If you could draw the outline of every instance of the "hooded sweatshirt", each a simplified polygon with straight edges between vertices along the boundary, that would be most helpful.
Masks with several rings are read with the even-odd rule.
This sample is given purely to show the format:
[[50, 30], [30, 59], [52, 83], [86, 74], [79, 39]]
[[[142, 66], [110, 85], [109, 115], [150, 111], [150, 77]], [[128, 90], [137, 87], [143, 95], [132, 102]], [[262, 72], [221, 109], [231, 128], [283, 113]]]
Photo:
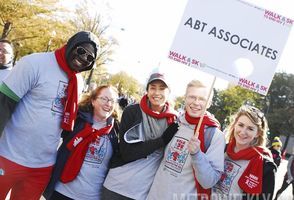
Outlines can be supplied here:
[[[55, 57], [54, 52], [47, 52], [45, 53], [36, 53], [23, 57], [15, 66], [12, 71], [5, 79], [0, 87], [0, 136], [2, 132], [0, 140], [0, 155], [13, 162], [27, 167], [38, 168], [52, 166], [55, 162], [57, 147], [59, 143], [61, 130], [60, 123], [62, 117], [64, 106], [63, 104], [68, 84], [68, 79], [66, 74], [59, 66]], [[92, 33], [83, 31], [70, 38], [67, 44], [66, 56], [68, 57], [69, 52], [78, 45], [85, 42], [89, 42], [95, 44], [95, 50], [98, 50], [96, 37]], [[82, 92], [82, 86], [77, 89]], [[78, 81], [82, 84], [81, 76]], [[89, 69], [93, 68], [93, 64], [88, 68]]]

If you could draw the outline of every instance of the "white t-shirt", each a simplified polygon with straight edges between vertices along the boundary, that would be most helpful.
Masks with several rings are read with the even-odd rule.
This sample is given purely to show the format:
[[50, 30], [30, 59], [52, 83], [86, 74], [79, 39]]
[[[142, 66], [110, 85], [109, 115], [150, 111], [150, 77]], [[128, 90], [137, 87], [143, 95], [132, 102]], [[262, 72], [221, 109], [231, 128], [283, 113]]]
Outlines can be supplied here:
[[224, 167], [224, 153], [225, 141], [224, 134], [217, 130], [212, 137], [211, 143], [206, 153], [200, 152], [194, 155], [190, 155], [188, 148], [188, 143], [194, 133], [195, 125], [189, 125], [182, 115], [180, 118], [181, 123], [178, 131], [165, 149], [164, 157], [156, 173], [154, 180], [147, 198], [148, 200], [167, 199], [187, 199], [191, 200], [197, 199], [197, 192], [196, 190], [193, 169], [194, 168], [197, 179], [202, 186], [205, 185], [212, 187], [217, 182]]
[[[76, 178], [71, 182], [65, 184], [61, 182], [58, 182], [55, 190], [64, 195], [73, 199], [98, 200], [101, 198], [101, 191], [108, 169], [109, 162], [111, 158], [113, 151], [111, 142], [108, 136], [104, 135], [98, 139], [94, 142], [90, 143], [89, 147], [80, 171]], [[106, 126], [106, 121], [104, 124], [94, 123], [92, 128], [99, 129]]]
[[[57, 63], [54, 52], [48, 53], [41, 53], [29, 55], [22, 58], [3, 81], [20, 99], [16, 108], [6, 126], [0, 139], [0, 155], [12, 161], [24, 166], [34, 168], [38, 168], [51, 166], [55, 163], [57, 151], [57, 147], [59, 143], [61, 130], [60, 125], [64, 107], [62, 103], [68, 83], [68, 79], [66, 73], [61, 69]], [[83, 89], [79, 87], [79, 92]]]
[[1, 69], [0, 70], [0, 84], [1, 84], [3, 79], [7, 76], [8, 76], [8, 75], [11, 71], [12, 68], [10, 67], [11, 68]]
[[238, 181], [241, 176], [248, 165], [249, 164], [249, 160], [234, 160], [230, 159], [227, 155], [227, 153], [225, 153], [225, 170], [221, 177], [221, 178], [217, 184], [213, 187], [212, 192], [212, 197], [214, 197], [214, 199], [220, 199], [227, 200], [231, 199], [238, 200], [242, 200], [242, 195], [243, 193], [241, 189], [238, 184]]

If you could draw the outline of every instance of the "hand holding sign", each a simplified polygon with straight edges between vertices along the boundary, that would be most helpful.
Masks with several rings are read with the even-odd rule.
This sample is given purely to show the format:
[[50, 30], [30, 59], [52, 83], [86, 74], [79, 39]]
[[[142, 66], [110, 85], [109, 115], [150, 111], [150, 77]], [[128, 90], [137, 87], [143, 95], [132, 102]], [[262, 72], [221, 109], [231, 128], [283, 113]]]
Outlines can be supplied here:
[[193, 135], [190, 140], [188, 144], [188, 150], [190, 154], [194, 154], [198, 153], [198, 152], [200, 149], [200, 145], [201, 143], [199, 139], [198, 140], [198, 135], [196, 136], [197, 135]]

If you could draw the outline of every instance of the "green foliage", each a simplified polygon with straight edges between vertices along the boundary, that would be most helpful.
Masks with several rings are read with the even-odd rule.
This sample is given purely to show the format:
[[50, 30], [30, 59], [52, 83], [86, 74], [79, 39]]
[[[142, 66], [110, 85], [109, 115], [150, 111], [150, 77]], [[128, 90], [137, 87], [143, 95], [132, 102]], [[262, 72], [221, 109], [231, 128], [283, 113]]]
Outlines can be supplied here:
[[285, 73], [276, 73], [274, 77], [268, 93], [264, 100], [264, 108], [265, 108], [271, 134], [271, 140], [275, 136], [279, 136], [280, 134], [288, 136], [292, 134], [293, 136], [294, 124], [294, 75]]
[[105, 20], [98, 10], [95, 10], [92, 12], [89, 11], [89, 8], [92, 8], [96, 6], [93, 2], [84, 0], [84, 1], [79, 4], [75, 11], [75, 15], [69, 22], [75, 31], [85, 30], [90, 31], [96, 35], [99, 38], [100, 42], [100, 49], [98, 57], [96, 62], [97, 68], [98, 68], [107, 64], [112, 61], [111, 57], [114, 51], [115, 46], [119, 44], [118, 43], [116, 39], [112, 37], [108, 37], [107, 34], [107, 30], [110, 26], [106, 24]]
[[278, 136], [282, 134], [288, 136], [294, 133], [294, 86], [294, 75], [285, 73], [276, 73], [274, 77], [267, 96], [263, 96], [237, 86], [230, 87], [227, 89], [222, 91], [214, 90], [213, 104], [209, 110], [213, 113], [223, 126], [223, 127], [229, 123], [230, 118], [238, 109], [241, 105], [245, 104], [249, 104], [253, 105], [257, 107], [264, 112], [266, 117], [268, 121], [270, 132], [270, 138], [271, 140], [274, 136]]
[[118, 73], [113, 75], [110, 79], [110, 83], [115, 86], [116, 86], [120, 95], [125, 94], [125, 95], [134, 97], [137, 101], [138, 100], [142, 97], [144, 89], [144, 88], [136, 79], [129, 75], [125, 72], [120, 72]]
[[175, 101], [174, 99], [174, 105], [175, 103], [174, 108], [176, 110], [183, 109], [184, 107], [185, 99], [184, 98], [186, 97], [182, 96], [180, 97], [176, 97]]
[[[13, 42], [15, 49], [16, 59], [25, 55], [36, 52], [42, 52], [47, 50], [47, 49], [59, 47], [64, 43], [70, 34], [71, 33], [67, 31], [70, 26], [66, 21], [61, 21], [56, 19], [55, 15], [58, 11], [62, 12], [62, 9], [57, 6], [58, 0], [50, 0], [46, 1], [42, 0], [1, 0], [0, 7], [0, 24], [3, 28], [2, 35]], [[49, 41], [51, 42], [51, 47], [49, 42]]]
[[225, 90], [222, 91], [214, 90], [214, 95], [212, 104], [209, 110], [209, 111], [215, 115], [215, 116], [223, 126], [224, 127], [226, 122], [228, 125], [230, 118], [230, 116], [234, 114], [243, 104], [248, 104], [253, 105], [259, 108], [260, 108], [260, 105], [259, 100], [261, 97], [261, 95], [238, 86], [232, 86]]

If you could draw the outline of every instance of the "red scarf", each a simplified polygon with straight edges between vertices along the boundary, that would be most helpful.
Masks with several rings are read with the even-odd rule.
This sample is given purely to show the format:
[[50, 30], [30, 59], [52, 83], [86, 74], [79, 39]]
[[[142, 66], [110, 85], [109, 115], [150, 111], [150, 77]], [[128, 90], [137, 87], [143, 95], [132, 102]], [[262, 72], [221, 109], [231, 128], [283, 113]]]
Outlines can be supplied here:
[[55, 52], [55, 56], [58, 64], [63, 71], [67, 74], [69, 81], [66, 93], [67, 96], [65, 101], [64, 108], [63, 119], [61, 123], [61, 128], [68, 131], [72, 131], [74, 126], [74, 122], [76, 118], [77, 114], [77, 110], [78, 104], [77, 106], [78, 98], [78, 85], [77, 81], [76, 72], [72, 71], [68, 65], [65, 57], [66, 45], [61, 48], [56, 50]]
[[175, 120], [176, 119], [176, 115], [170, 108], [170, 106], [168, 102], [165, 103], [165, 110], [163, 112], [159, 113], [155, 112], [148, 107], [147, 102], [147, 95], [144, 95], [141, 100], [140, 102], [140, 106], [143, 112], [152, 117], [158, 119], [166, 118], [167, 120], [168, 125], [172, 124]]
[[61, 180], [64, 184], [65, 183], [69, 182], [75, 179], [78, 174], [80, 170], [87, 152], [90, 143], [95, 141], [98, 138], [103, 135], [109, 134], [113, 126], [113, 121], [112, 119], [112, 123], [103, 128], [102, 128], [98, 130], [94, 129], [91, 124], [87, 123], [86, 123], [84, 128], [71, 139], [67, 145], [67, 147], [71, 152], [71, 153], [66, 163], [61, 176]]
[[[201, 141], [200, 146], [201, 151], [205, 153], [204, 130], [205, 126], [214, 127], [215, 127], [219, 128], [220, 126], [219, 122], [215, 119], [213, 115], [208, 112], [206, 112], [203, 118], [203, 120], [199, 130], [199, 134], [198, 139]], [[195, 185], [197, 190], [197, 194], [198, 198], [202, 200], [203, 199], [210, 199], [211, 193], [211, 189], [204, 189], [200, 184], [196, 178], [195, 172], [193, 168], [192, 167], [195, 183]], [[188, 123], [191, 124], [195, 125], [195, 131], [196, 129], [200, 119], [200, 117], [195, 118], [190, 116], [186, 111], [185, 114], [185, 118]]]
[[246, 193], [253, 194], [261, 194], [262, 192], [262, 188], [263, 168], [263, 155], [268, 155], [270, 156], [269, 152], [265, 149], [260, 147], [250, 147], [246, 149], [240, 151], [236, 153], [234, 151], [235, 145], [236, 147], [236, 142], [235, 138], [228, 144], [227, 149], [227, 155], [233, 160], [250, 160], [248, 165], [243, 173], [240, 178], [238, 182], [239, 187]]

